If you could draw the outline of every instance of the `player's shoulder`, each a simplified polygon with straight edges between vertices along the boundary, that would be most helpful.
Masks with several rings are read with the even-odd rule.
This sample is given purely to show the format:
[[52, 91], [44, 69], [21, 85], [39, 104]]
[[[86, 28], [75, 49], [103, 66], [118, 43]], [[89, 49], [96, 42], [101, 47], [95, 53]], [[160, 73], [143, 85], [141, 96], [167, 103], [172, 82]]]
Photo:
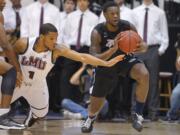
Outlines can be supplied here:
[[93, 28], [96, 29], [101, 29], [105, 27], [105, 22], [101, 22], [103, 23], [99, 23]]
[[120, 19], [118, 24], [120, 27], [125, 26], [130, 26], [130, 22], [126, 20]]
[[20, 44], [27, 44], [28, 40], [28, 38], [22, 37], [24, 38], [19, 38], [16, 42]]
[[27, 50], [28, 44], [28, 38], [19, 38], [15, 43], [13, 46], [14, 49], [15, 47], [15, 49], [18, 54], [22, 54]]
[[103, 22], [98, 24], [94, 27], [93, 31], [97, 31], [99, 33], [103, 32], [105, 29], [105, 22]]

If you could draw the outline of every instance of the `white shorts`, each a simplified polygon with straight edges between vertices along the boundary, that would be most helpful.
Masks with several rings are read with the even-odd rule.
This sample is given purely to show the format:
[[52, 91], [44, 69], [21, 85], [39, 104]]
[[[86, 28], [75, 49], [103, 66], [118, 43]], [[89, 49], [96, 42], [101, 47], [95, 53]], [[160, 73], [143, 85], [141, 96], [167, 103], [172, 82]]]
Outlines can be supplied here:
[[23, 83], [21, 87], [20, 88], [16, 88], [13, 94], [13, 97], [11, 103], [18, 99], [18, 98], [23, 97], [26, 99], [30, 106], [31, 110], [34, 116], [35, 115], [37, 117], [43, 117], [48, 113], [49, 105], [49, 95], [48, 91], [47, 84], [42, 85], [45, 87], [41, 87], [37, 85], [27, 86]]

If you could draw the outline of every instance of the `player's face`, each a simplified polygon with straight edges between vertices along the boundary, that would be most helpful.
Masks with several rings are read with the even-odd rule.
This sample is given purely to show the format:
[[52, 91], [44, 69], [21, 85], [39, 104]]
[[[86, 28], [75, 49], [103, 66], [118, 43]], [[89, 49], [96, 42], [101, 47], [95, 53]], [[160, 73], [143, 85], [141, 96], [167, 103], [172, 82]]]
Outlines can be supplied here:
[[48, 34], [44, 35], [44, 41], [45, 47], [49, 50], [53, 50], [55, 48], [57, 41], [58, 33], [56, 32], [49, 32]]
[[75, 8], [75, 4], [73, 0], [66, 0], [65, 4], [64, 5], [64, 9], [66, 13], [68, 13], [72, 12]]
[[119, 8], [115, 6], [113, 7], [109, 7], [105, 13], [104, 13], [106, 20], [106, 22], [112, 25], [113, 26], [117, 26], [118, 25], [119, 17], [120, 19], [119, 12]]
[[0, 11], [2, 11], [5, 6], [6, 3], [5, 0], [0, 0]]
[[86, 11], [88, 8], [89, 4], [89, 0], [77, 0], [77, 4], [78, 8], [82, 11]]

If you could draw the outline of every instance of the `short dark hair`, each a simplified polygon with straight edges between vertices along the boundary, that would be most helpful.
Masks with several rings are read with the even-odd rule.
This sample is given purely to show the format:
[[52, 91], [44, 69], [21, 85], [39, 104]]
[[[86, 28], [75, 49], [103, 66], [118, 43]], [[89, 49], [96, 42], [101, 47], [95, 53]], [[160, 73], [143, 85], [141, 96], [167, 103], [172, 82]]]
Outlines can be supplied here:
[[58, 32], [57, 28], [52, 24], [50, 23], [47, 23], [43, 24], [40, 28], [40, 34], [45, 35], [49, 33], [50, 32]]
[[112, 1], [110, 1], [106, 2], [103, 6], [103, 13], [105, 13], [109, 7], [118, 7], [118, 4]]

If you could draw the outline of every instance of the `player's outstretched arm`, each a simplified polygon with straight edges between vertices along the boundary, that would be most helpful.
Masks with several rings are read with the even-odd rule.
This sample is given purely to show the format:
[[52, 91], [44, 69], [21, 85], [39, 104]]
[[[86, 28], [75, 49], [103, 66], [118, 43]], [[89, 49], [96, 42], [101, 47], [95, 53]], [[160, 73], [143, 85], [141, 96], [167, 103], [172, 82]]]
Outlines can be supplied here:
[[125, 55], [120, 55], [108, 61], [105, 61], [95, 57], [89, 54], [83, 53], [79, 53], [68, 48], [61, 45], [61, 47], [57, 47], [54, 51], [55, 55], [58, 56], [63, 56], [70, 59], [77, 61], [79, 61], [83, 63], [89, 64], [95, 66], [101, 66], [110, 67], [116, 64], [117, 62], [122, 61], [122, 60], [124, 56]]

